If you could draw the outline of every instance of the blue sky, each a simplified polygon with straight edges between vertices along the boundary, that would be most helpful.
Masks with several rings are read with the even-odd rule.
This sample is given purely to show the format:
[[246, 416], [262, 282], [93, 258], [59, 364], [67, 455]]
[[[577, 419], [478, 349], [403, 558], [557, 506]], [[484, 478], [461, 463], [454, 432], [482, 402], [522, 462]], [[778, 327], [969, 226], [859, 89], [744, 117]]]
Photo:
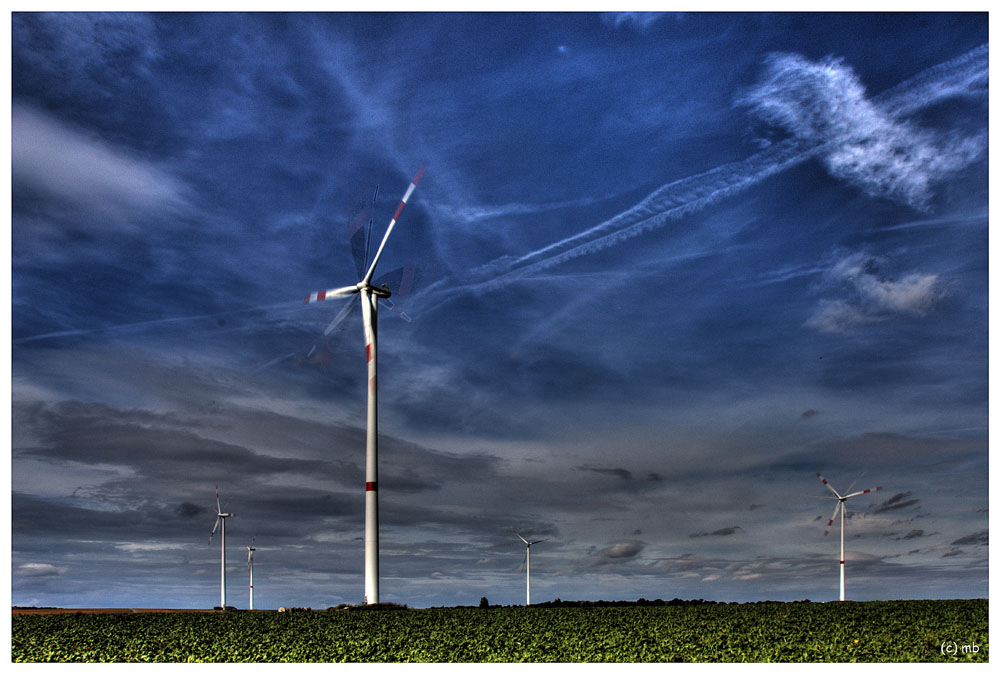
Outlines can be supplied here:
[[838, 592], [838, 531], [822, 536], [834, 504], [815, 474], [820, 470], [837, 489], [884, 487], [849, 502], [847, 588], [853, 599], [984, 597], [988, 595], [988, 22], [986, 13], [828, 14], [14, 14], [12, 18], [12, 408], [12, 602], [17, 605], [210, 607], [218, 603], [218, 538], [209, 545], [216, 484], [229, 511], [229, 604], [248, 605], [244, 546], [256, 535], [255, 606], [326, 606], [362, 600], [365, 365], [359, 311], [325, 337], [338, 303], [302, 304], [307, 292], [355, 283], [348, 224], [362, 205], [380, 237], [416, 169], [426, 167], [378, 268], [414, 270], [416, 282], [383, 305], [379, 321], [381, 598], [414, 606], [524, 602], [523, 546], [512, 531], [548, 540], [532, 553], [532, 600], [690, 598], [730, 601], [836, 599]]

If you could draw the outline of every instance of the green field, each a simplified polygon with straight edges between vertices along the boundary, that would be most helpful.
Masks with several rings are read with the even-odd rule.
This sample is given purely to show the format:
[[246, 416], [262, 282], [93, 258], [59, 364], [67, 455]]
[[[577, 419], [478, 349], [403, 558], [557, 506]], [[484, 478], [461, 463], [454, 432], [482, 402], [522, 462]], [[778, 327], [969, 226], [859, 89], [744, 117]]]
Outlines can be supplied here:
[[84, 662], [540, 662], [819, 662], [988, 661], [988, 601], [972, 600], [769, 604], [544, 608], [530, 607], [425, 609], [392, 611], [323, 611], [284, 613], [269, 612], [16, 615], [12, 617], [12, 661], [17, 662], [67, 661]]

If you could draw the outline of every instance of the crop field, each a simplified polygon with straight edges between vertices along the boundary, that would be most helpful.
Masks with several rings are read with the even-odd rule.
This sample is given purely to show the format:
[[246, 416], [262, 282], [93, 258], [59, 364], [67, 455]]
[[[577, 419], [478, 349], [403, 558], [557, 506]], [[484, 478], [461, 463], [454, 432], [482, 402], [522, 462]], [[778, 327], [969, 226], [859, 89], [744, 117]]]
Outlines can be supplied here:
[[12, 615], [12, 661], [17, 662], [665, 662], [988, 662], [988, 601], [974, 600], [811, 603], [717, 604], [657, 606], [540, 608], [532, 607], [417, 609], [393, 611], [344, 611], [96, 614]]

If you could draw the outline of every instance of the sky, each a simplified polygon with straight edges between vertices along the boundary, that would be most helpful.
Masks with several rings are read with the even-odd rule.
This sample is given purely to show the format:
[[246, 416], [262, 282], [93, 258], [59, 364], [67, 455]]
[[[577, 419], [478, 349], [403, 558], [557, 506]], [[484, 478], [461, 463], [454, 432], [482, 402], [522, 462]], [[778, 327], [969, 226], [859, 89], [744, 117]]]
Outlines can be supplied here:
[[363, 602], [365, 359], [359, 310], [323, 334], [347, 301], [304, 304], [307, 293], [358, 282], [350, 235], [370, 222], [377, 243], [417, 169], [426, 169], [388, 241], [375, 277], [389, 271], [392, 296], [379, 311], [379, 460], [381, 599], [414, 607], [525, 603], [524, 537], [547, 540], [531, 549], [531, 601], [699, 598], [716, 601], [835, 600], [839, 593], [839, 526], [824, 534], [836, 501], [816, 476], [820, 471], [838, 491], [883, 488], [846, 502], [847, 597], [859, 600], [988, 597], [988, 16], [984, 13], [621, 13], [386, 14], [13, 14], [11, 38], [11, 601], [15, 606], [212, 608], [220, 599], [220, 536], [211, 537], [218, 491], [227, 522], [227, 604], [249, 607], [246, 545], [254, 541], [255, 608]]

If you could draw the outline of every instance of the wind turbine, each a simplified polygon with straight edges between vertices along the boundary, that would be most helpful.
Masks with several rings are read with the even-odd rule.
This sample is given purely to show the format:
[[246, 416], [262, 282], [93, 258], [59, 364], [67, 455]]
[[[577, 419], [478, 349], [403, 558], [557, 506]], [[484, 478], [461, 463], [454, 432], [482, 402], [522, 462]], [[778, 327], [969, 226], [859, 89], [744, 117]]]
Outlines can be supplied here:
[[526, 552], [524, 560], [522, 563], [522, 568], [526, 570], [526, 606], [530, 606], [530, 547], [538, 543], [549, 540], [548, 538], [529, 542], [517, 532], [513, 532], [526, 544]]
[[[881, 490], [882, 486], [855, 492], [842, 496], [837, 492], [818, 471], [817, 476], [822, 482], [833, 494], [838, 500], [836, 507], [828, 523], [824, 536], [828, 535], [831, 526], [836, 518], [839, 510], [841, 518], [840, 573], [840, 601], [845, 601], [845, 551], [844, 547], [845, 533], [845, 524], [846, 500], [853, 497]], [[852, 483], [848, 490], [852, 487], [854, 483]]]
[[253, 554], [255, 550], [252, 544], [256, 541], [254, 536], [250, 544], [246, 546], [248, 551], [248, 557], [247, 564], [249, 568], [249, 582], [250, 598], [249, 609], [254, 610], [253, 592], [254, 588], [253, 579]]
[[225, 611], [226, 603], [226, 560], [225, 537], [225, 519], [232, 516], [232, 513], [222, 513], [221, 506], [219, 501], [218, 486], [216, 493], [217, 507], [217, 516], [216, 521], [210, 536], [210, 545], [216, 531], [221, 521], [221, 607]]
[[[425, 169], [421, 168], [414, 177], [400, 202], [370, 265], [361, 280], [356, 285], [310, 293], [305, 300], [307, 304], [325, 300], [359, 294], [361, 301], [368, 368], [365, 511], [365, 603], [370, 604], [379, 603], [379, 559], [377, 473], [377, 388], [376, 383], [377, 365], [377, 303], [379, 298], [389, 298], [391, 293], [387, 284], [377, 286], [372, 283], [372, 277], [385, 245], [406, 203], [422, 176]], [[348, 307], [344, 308], [327, 329], [327, 335], [336, 324], [346, 316]]]

